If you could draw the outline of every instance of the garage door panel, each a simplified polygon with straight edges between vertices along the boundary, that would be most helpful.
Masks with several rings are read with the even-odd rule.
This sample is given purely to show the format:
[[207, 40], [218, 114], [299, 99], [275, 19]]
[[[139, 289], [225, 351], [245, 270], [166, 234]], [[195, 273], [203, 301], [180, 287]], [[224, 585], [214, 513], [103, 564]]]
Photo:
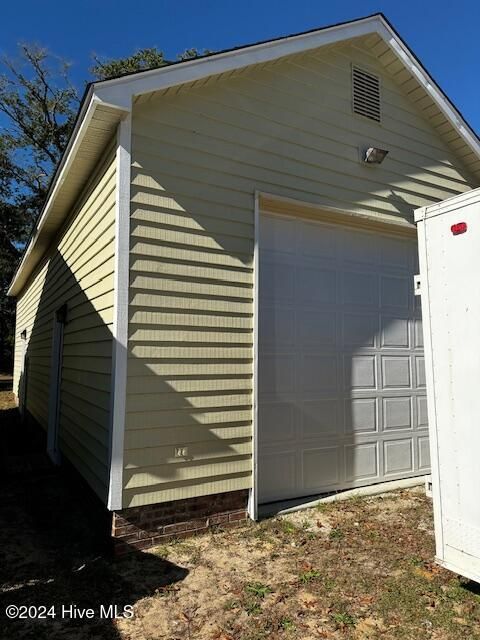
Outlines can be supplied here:
[[414, 458], [413, 453], [413, 438], [404, 438], [402, 439], [388, 440], [383, 442], [384, 452], [384, 456], [385, 476], [403, 474], [413, 472], [414, 468], [413, 463]]
[[376, 266], [380, 261], [380, 248], [373, 234], [346, 228], [337, 228], [337, 234], [341, 237], [342, 245], [342, 259], [347, 263], [356, 263], [360, 265], [364, 265]]
[[322, 488], [326, 488], [334, 486], [340, 481], [341, 461], [341, 449], [337, 446], [311, 449], [307, 449], [303, 451], [302, 466], [302, 485], [306, 491], [315, 492]]
[[423, 336], [423, 332], [422, 323], [421, 319], [415, 319], [413, 324], [414, 338], [413, 343], [415, 348], [423, 350], [424, 345]]
[[430, 465], [430, 453], [429, 440], [428, 436], [422, 436], [417, 438], [418, 464], [418, 469], [428, 472]]
[[410, 343], [409, 334], [410, 321], [408, 317], [389, 316], [383, 314], [381, 317], [381, 346], [389, 348], [401, 348], [405, 349], [409, 348]]
[[412, 289], [415, 260], [415, 242], [376, 233], [308, 220], [262, 214], [260, 230], [259, 347], [259, 489], [261, 502], [324, 492], [424, 473], [428, 470], [428, 440], [421, 317]]
[[262, 297], [264, 302], [289, 302], [293, 303], [295, 290], [295, 274], [290, 265], [277, 262], [265, 262], [261, 264], [260, 275], [260, 287], [264, 293]]
[[344, 382], [344, 390], [358, 390], [362, 389], [369, 390], [376, 388], [376, 357], [373, 355], [348, 355], [344, 355], [344, 369], [345, 373]]
[[300, 255], [308, 258], [319, 259], [334, 259], [337, 253], [337, 232], [336, 228], [329, 225], [314, 223], [310, 223], [306, 221], [299, 227], [298, 234], [298, 247]]
[[296, 390], [302, 393], [328, 393], [337, 390], [338, 385], [337, 374], [337, 356], [310, 354], [299, 355], [299, 361], [297, 377], [297, 385]]
[[404, 430], [402, 429], [413, 430], [413, 422], [412, 397], [388, 397], [386, 398], [382, 398], [383, 406], [383, 412], [382, 410], [383, 420], [382, 427], [383, 431]]
[[265, 304], [260, 306], [259, 323], [259, 345], [262, 350], [267, 350], [274, 347], [281, 350], [294, 348], [296, 341], [295, 331], [296, 333], [295, 311], [291, 308], [283, 308], [279, 306], [274, 307]]
[[360, 480], [371, 479], [372, 481], [378, 478], [379, 474], [379, 466], [378, 443], [365, 443], [363, 444], [350, 444], [345, 446], [345, 455], [346, 481], [354, 483]]
[[295, 442], [296, 436], [296, 404], [293, 402], [263, 402], [259, 408], [259, 420], [265, 427], [259, 434], [259, 446], [279, 443], [284, 444], [287, 442]]
[[423, 356], [414, 356], [415, 364], [415, 372], [416, 386], [419, 388], [426, 388], [425, 367], [425, 362]]
[[296, 220], [291, 218], [278, 216], [262, 216], [260, 218], [260, 235], [262, 239], [262, 254], [267, 256], [270, 251], [276, 254], [294, 254], [296, 250], [297, 225]]
[[378, 279], [377, 274], [356, 272], [344, 272], [343, 277], [343, 303], [346, 305], [355, 305], [355, 307], [377, 307], [379, 298], [378, 285]]
[[262, 496], [264, 500], [274, 500], [276, 499], [294, 497], [297, 493], [298, 484], [296, 480], [297, 470], [297, 465], [295, 455], [292, 451], [281, 451], [262, 455], [262, 463], [259, 467], [258, 472], [258, 478], [259, 484], [262, 488]]
[[410, 388], [411, 384], [411, 359], [409, 356], [391, 355], [389, 356], [381, 356], [382, 386], [383, 389], [398, 388]]
[[259, 394], [267, 394], [280, 397], [284, 394], [287, 394], [295, 388], [295, 355], [293, 354], [266, 354], [262, 355], [262, 365], [259, 369]]
[[416, 251], [412, 247], [412, 243], [401, 239], [384, 236], [380, 245], [380, 250], [381, 262], [383, 266], [398, 268], [410, 272], [414, 266], [413, 262]]
[[297, 331], [297, 344], [302, 348], [311, 348], [318, 347], [322, 348], [327, 346], [336, 347], [338, 338], [337, 335], [337, 330], [338, 322], [336, 312], [322, 311], [307, 309], [303, 313], [301, 322], [296, 323]]
[[417, 420], [416, 424], [417, 428], [421, 428], [428, 429], [427, 400], [425, 396], [421, 396], [416, 398], [416, 414]]
[[378, 421], [377, 417], [378, 411], [376, 398], [353, 398], [345, 401], [345, 434], [356, 433], [375, 433], [378, 429]]
[[327, 398], [325, 399], [307, 400], [298, 403], [300, 434], [299, 434], [302, 439], [306, 440], [331, 436], [335, 437], [341, 427], [341, 421], [340, 402], [335, 398]]
[[389, 276], [381, 276], [381, 300], [380, 302], [382, 307], [389, 307], [393, 309], [397, 309], [408, 310], [410, 306], [411, 296], [412, 278], [405, 276]]
[[375, 348], [378, 334], [378, 314], [371, 314], [361, 313], [345, 312], [341, 317], [343, 316], [343, 344], [345, 348], [353, 347], [366, 348]]
[[296, 304], [303, 304], [309, 306], [331, 304], [335, 304], [337, 299], [337, 275], [335, 271], [320, 267], [310, 266], [304, 266], [296, 268], [297, 276], [297, 287], [295, 300]]

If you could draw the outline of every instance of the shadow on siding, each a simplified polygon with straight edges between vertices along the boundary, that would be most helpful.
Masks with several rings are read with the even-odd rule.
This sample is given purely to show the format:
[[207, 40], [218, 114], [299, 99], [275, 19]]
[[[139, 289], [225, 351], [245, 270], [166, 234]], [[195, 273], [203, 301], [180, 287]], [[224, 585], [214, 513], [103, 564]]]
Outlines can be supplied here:
[[[19, 383], [19, 404], [46, 429], [48, 422], [49, 395], [51, 391], [53, 332], [56, 311], [65, 307], [65, 316], [60, 373], [58, 439], [61, 455], [73, 465], [105, 504], [108, 491], [109, 447], [109, 426], [112, 338], [111, 325], [105, 321], [111, 301], [106, 295], [94, 296], [99, 280], [96, 271], [89, 272], [88, 260], [83, 266], [81, 255], [74, 270], [81, 273], [80, 283], [58, 251], [51, 258], [25, 352], [25, 368]], [[148, 441], [149, 435], [153, 433], [153, 444], [144, 446], [140, 449], [130, 448], [126, 456], [124, 478], [126, 488], [131, 492], [142, 491], [142, 474], [149, 473], [150, 483], [155, 482], [155, 489], [166, 489], [195, 483], [195, 479], [183, 479], [182, 475], [192, 467], [196, 468], [197, 477], [202, 475], [202, 464], [209, 464], [208, 453], [212, 449], [218, 463], [236, 460], [231, 444], [215, 435], [201, 419], [202, 410], [192, 405], [191, 396], [204, 397], [210, 394], [181, 394], [168, 377], [152, 373], [152, 365], [177, 362], [167, 358], [136, 357], [132, 351], [132, 345], [150, 345], [151, 341], [134, 341], [129, 348], [129, 363], [141, 380], [149, 379], [149, 393], [136, 395], [137, 402], [149, 401], [148, 407], [136, 425]], [[174, 447], [175, 439], [166, 445], [162, 441], [163, 434], [179, 428], [188, 424], [189, 443], [201, 442], [207, 460], [197, 460], [191, 455], [172, 463]], [[189, 357], [187, 352], [182, 361], [183, 366], [197, 361]], [[190, 380], [197, 377], [187, 373], [174, 380]], [[131, 331], [137, 330], [139, 325], [132, 325]], [[26, 328], [18, 326], [19, 333]]]

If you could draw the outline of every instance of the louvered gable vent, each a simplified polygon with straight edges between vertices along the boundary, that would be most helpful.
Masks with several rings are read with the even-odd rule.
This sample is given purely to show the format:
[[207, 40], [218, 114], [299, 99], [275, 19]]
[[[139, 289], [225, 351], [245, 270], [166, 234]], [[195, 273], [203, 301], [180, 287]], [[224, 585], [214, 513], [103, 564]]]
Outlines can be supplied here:
[[352, 66], [352, 84], [353, 106], [353, 112], [357, 114], [368, 118], [377, 122], [381, 122], [381, 106], [380, 81], [379, 77], [367, 71], [356, 66]]

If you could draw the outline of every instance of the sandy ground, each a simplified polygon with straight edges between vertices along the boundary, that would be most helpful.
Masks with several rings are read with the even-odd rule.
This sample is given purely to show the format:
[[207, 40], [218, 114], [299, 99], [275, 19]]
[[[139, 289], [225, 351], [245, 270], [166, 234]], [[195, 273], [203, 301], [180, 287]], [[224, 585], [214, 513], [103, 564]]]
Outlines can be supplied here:
[[[144, 553], [134, 552], [130, 558], [113, 561], [106, 551], [98, 519], [81, 493], [57, 471], [41, 465], [29, 473], [7, 473], [0, 503], [0, 638], [158, 640], [234, 640], [347, 638], [360, 639], [451, 640], [480, 638], [480, 598], [475, 585], [437, 567], [433, 562], [434, 549], [431, 504], [421, 489], [394, 492], [376, 497], [331, 504], [227, 531], [217, 530], [196, 538], [173, 542]], [[4, 613], [7, 605], [53, 607], [54, 616], [41, 620], [8, 620]], [[22, 434], [15, 412], [7, 408], [0, 412], [0, 429]], [[133, 618], [101, 616], [100, 605], [117, 605], [119, 615], [125, 606], [132, 606]], [[88, 620], [62, 614], [61, 605], [93, 609], [94, 616]], [[10, 437], [12, 451], [22, 444], [22, 438]], [[0, 392], [0, 407], [9, 405], [7, 395]]]

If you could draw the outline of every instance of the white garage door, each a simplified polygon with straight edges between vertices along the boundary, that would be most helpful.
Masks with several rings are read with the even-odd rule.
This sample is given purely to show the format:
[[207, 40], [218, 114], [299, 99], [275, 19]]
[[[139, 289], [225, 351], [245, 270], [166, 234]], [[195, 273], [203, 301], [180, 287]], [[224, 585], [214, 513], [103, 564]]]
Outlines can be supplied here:
[[429, 459], [421, 319], [419, 299], [413, 295], [413, 276], [416, 271], [416, 243], [410, 239], [299, 218], [262, 214], [260, 218], [259, 339], [259, 495], [262, 502], [326, 492], [427, 473]]

